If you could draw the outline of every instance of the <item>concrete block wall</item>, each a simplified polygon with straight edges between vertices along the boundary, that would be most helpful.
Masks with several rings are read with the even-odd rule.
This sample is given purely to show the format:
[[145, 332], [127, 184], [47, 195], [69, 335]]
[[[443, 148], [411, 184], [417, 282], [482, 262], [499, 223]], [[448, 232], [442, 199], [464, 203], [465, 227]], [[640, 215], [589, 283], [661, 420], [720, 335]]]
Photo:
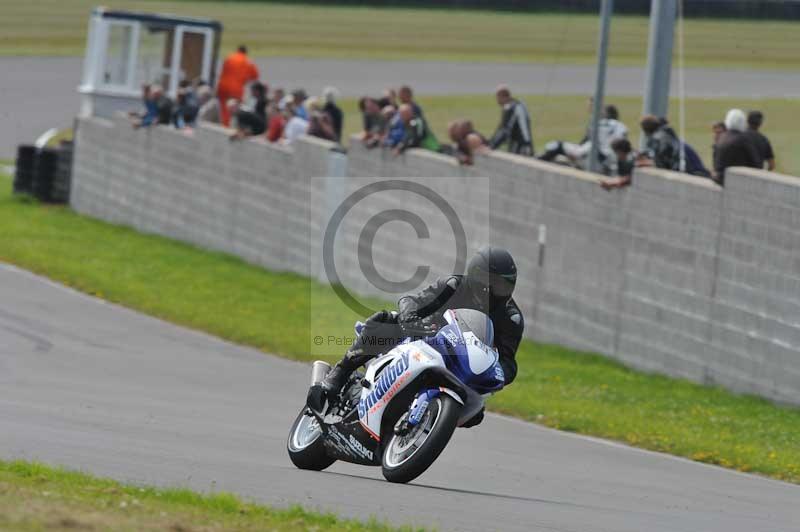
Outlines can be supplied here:
[[[525, 313], [528, 337], [604, 354], [631, 366], [759, 395], [782, 402], [800, 405], [800, 179], [746, 169], [730, 169], [724, 190], [708, 180], [654, 169], [638, 170], [631, 188], [609, 192], [600, 189], [596, 175], [503, 153], [479, 157], [473, 167], [461, 167], [451, 158], [414, 149], [399, 157], [352, 142], [346, 157], [324, 141], [303, 137], [289, 149], [256, 141], [230, 142], [223, 129], [203, 124], [192, 137], [166, 127], [135, 131], [123, 120], [90, 119], [79, 122], [71, 204], [79, 212], [230, 253], [271, 269], [292, 271], [325, 280], [321, 257], [322, 235], [332, 213], [345, 198], [365, 185], [389, 178], [405, 178], [428, 186], [445, 197], [459, 215], [469, 240], [469, 253], [486, 242], [509, 248], [517, 259], [520, 275], [515, 297]], [[431, 265], [430, 279], [453, 270], [452, 233], [445, 222], [432, 226], [430, 238], [421, 240], [400, 223], [380, 235], [372, 249], [378, 271], [388, 279], [404, 279], [422, 261]], [[436, 207], [409, 194], [394, 205], [380, 197], [354, 208], [337, 233], [335, 259], [341, 282], [355, 292], [395, 300], [398, 294], [382, 291], [364, 280], [356, 249], [365, 221], [382, 210], [412, 205], [426, 220], [435, 218]]]

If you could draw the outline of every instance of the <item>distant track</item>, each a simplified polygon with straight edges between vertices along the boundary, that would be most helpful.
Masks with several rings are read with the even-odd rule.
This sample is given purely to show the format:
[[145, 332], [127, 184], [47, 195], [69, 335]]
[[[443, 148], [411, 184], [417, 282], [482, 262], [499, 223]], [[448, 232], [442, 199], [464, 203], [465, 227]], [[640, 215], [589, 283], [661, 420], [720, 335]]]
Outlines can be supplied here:
[[[287, 88], [304, 87], [312, 94], [318, 94], [325, 85], [335, 85], [346, 96], [377, 94], [385, 87], [406, 83], [413, 85], [419, 94], [445, 94], [492, 93], [498, 83], [507, 83], [519, 94], [591, 94], [595, 68], [588, 66], [553, 65], [508, 63], [464, 63], [433, 61], [340, 60], [324, 59], [267, 58], [258, 60], [263, 76], [273, 87], [282, 86]], [[32, 141], [42, 132], [51, 127], [69, 127], [80, 106], [76, 88], [79, 84], [82, 59], [74, 57], [0, 57], [0, 116], [0, 157], [9, 157], [18, 143]], [[800, 72], [729, 70], [703, 69], [687, 69], [686, 80], [687, 95], [691, 97], [727, 97], [750, 98], [773, 97], [800, 98]], [[642, 67], [614, 67], [609, 70], [607, 93], [611, 95], [630, 96], [641, 95], [644, 83], [644, 76]]]
[[326, 473], [298, 471], [290, 463], [285, 450], [286, 432], [304, 399], [309, 367], [187, 330], [81, 294], [31, 274], [0, 264], [0, 458], [40, 460], [126, 481], [234, 492], [273, 505], [301, 504], [363, 519], [372, 514], [397, 524], [432, 525], [444, 530], [671, 532], [688, 531], [761, 532], [794, 530], [800, 519], [800, 486], [769, 480], [491, 415], [478, 428], [458, 430], [440, 459], [412, 485], [392, 485], [382, 480], [379, 469], [337, 463]]

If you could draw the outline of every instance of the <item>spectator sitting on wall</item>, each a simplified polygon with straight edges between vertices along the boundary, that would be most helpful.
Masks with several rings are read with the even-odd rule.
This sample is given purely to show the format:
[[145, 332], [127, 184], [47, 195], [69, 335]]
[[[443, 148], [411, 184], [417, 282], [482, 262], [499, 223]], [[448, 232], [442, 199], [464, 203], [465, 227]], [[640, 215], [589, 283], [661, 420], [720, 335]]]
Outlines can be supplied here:
[[441, 146], [422, 115], [416, 115], [413, 107], [409, 102], [400, 106], [398, 112], [405, 127], [405, 131], [403, 139], [393, 150], [394, 154], [398, 155], [409, 148], [421, 148], [436, 152], [440, 152]]
[[371, 148], [378, 145], [386, 127], [386, 121], [383, 115], [376, 99], [369, 97], [363, 97], [359, 102], [359, 108], [362, 114], [363, 128], [361, 139], [366, 147]]
[[391, 105], [387, 105], [380, 111], [386, 121], [387, 125], [385, 133], [382, 139], [382, 145], [393, 149], [402, 142], [405, 135], [405, 125], [399, 113], [395, 107]]
[[260, 82], [256, 81], [250, 85], [251, 101], [247, 106], [240, 106], [236, 114], [236, 131], [232, 136], [239, 139], [249, 136], [260, 135], [266, 131], [267, 125], [267, 107], [269, 103], [268, 94], [268, 86]]
[[[616, 175], [616, 159], [610, 143], [618, 139], [625, 139], [628, 135], [628, 128], [619, 119], [619, 111], [615, 105], [606, 105], [599, 121], [597, 130], [599, 149], [598, 154], [602, 166], [601, 171], [606, 175]], [[587, 169], [592, 147], [591, 139], [587, 135], [581, 144], [577, 144], [561, 141], [552, 141], [547, 144], [545, 153], [541, 155], [538, 159], [549, 162], [554, 161], [559, 156], [565, 156], [576, 168]]]
[[228, 111], [227, 102], [231, 99], [242, 100], [244, 96], [244, 88], [249, 83], [255, 81], [260, 77], [256, 66], [247, 56], [247, 48], [241, 44], [236, 51], [228, 56], [223, 63], [217, 89], [217, 96], [220, 103], [221, 119], [222, 125], [229, 126], [231, 117]]
[[172, 120], [172, 114], [173, 104], [169, 97], [164, 94], [163, 88], [159, 84], [143, 85], [143, 101], [146, 112], [142, 115], [131, 114], [133, 128], [146, 127], [156, 124], [170, 124]]
[[289, 145], [299, 137], [307, 133], [309, 125], [309, 121], [298, 115], [295, 108], [294, 99], [292, 96], [287, 96], [292, 99], [286, 103], [285, 110], [285, 115], [287, 121], [283, 131], [283, 135], [281, 141], [283, 145]]
[[308, 97], [306, 92], [303, 88], [292, 90], [293, 105], [294, 111], [296, 115], [305, 120], [308, 121], [309, 115], [306, 108], [305, 103]]
[[626, 138], [618, 138], [610, 143], [610, 148], [614, 154], [616, 162], [615, 169], [616, 175], [603, 179], [600, 183], [603, 188], [607, 190], [624, 187], [630, 185], [636, 160], [630, 141]]
[[475, 130], [473, 123], [469, 120], [458, 120], [450, 123], [448, 129], [449, 136], [453, 144], [453, 154], [461, 164], [470, 165], [474, 163], [474, 155], [477, 153], [486, 153], [489, 151], [487, 139]]
[[640, 166], [654, 166], [658, 168], [679, 172], [683, 172], [700, 177], [710, 177], [711, 173], [704, 165], [699, 155], [693, 147], [687, 143], [681, 141], [666, 119], [657, 117], [653, 115], [646, 115], [641, 119], [640, 126], [645, 136], [646, 142], [645, 150], [639, 155], [637, 163]]
[[335, 142], [341, 142], [344, 116], [342, 110], [336, 103], [340, 92], [334, 87], [327, 86], [322, 90], [322, 98], [325, 103], [322, 109], [329, 117], [335, 136]]
[[173, 117], [173, 122], [176, 128], [182, 129], [186, 127], [194, 127], [199, 110], [199, 101], [196, 93], [189, 80], [183, 80], [179, 85]]
[[[407, 85], [402, 85], [397, 93], [397, 97], [400, 105], [407, 104], [411, 106], [413, 110], [415, 116], [423, 116], [423, 110], [414, 99], [413, 95], [413, 91], [411, 87]], [[389, 100], [388, 104], [392, 104]]]
[[721, 135], [716, 147], [714, 162], [714, 179], [721, 184], [724, 184], [725, 170], [730, 167], [737, 166], [760, 168], [763, 162], [755, 146], [748, 138], [745, 133], [747, 120], [743, 111], [739, 109], [730, 109], [727, 114], [725, 120], [726, 132]]
[[509, 152], [521, 155], [533, 156], [534, 152], [530, 117], [526, 106], [520, 101], [513, 98], [508, 86], [502, 85], [497, 88], [495, 95], [497, 103], [502, 109], [500, 122], [489, 142], [490, 149], [496, 149], [506, 142]]
[[767, 137], [759, 131], [764, 119], [762, 112], [755, 110], [749, 112], [747, 116], [748, 127], [745, 134], [749, 141], [754, 144], [761, 160], [761, 164], [758, 168], [763, 168], [765, 162], [769, 171], [774, 171], [775, 167], [775, 156], [770, 142]]

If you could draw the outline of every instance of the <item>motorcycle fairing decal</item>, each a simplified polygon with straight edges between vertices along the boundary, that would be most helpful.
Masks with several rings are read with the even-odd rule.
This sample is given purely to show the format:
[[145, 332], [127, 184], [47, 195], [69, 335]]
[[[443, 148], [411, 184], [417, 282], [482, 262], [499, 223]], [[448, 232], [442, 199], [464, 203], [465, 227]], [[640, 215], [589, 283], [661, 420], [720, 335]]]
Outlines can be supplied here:
[[409, 366], [409, 353], [403, 353], [397, 360], [390, 365], [381, 373], [372, 390], [365, 398], [362, 398], [358, 405], [359, 417], [362, 418], [366, 416], [367, 411], [373, 414], [377, 407], [388, 402], [398, 390], [401, 384], [407, 380], [408, 376], [406, 372]]
[[369, 465], [374, 463], [378, 444], [369, 442], [363, 442], [355, 435], [353, 429], [348, 425], [338, 424], [336, 425], [329, 425], [327, 435], [325, 442], [329, 449], [333, 452], [347, 458], [349, 460]]

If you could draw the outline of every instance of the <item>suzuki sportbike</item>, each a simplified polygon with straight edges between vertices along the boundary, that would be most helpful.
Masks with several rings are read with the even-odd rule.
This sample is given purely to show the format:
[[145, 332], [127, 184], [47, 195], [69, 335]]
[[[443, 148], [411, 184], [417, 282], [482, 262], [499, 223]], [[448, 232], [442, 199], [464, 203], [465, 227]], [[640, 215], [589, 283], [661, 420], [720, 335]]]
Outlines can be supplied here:
[[[291, 427], [287, 447], [292, 462], [300, 469], [323, 470], [338, 460], [369, 466], [381, 466], [384, 477], [391, 482], [406, 483], [421, 475], [437, 458], [447, 445], [456, 427], [463, 425], [483, 410], [485, 397], [504, 387], [504, 374], [493, 341], [493, 326], [489, 317], [475, 309], [446, 310], [444, 317], [446, 323], [434, 336], [414, 341], [409, 339], [369, 362], [364, 372], [354, 372], [340, 392], [327, 398], [321, 412], [305, 406]], [[318, 361], [313, 364], [311, 385], [319, 385], [331, 367], [326, 362]], [[364, 324], [357, 323], [356, 335]]]

